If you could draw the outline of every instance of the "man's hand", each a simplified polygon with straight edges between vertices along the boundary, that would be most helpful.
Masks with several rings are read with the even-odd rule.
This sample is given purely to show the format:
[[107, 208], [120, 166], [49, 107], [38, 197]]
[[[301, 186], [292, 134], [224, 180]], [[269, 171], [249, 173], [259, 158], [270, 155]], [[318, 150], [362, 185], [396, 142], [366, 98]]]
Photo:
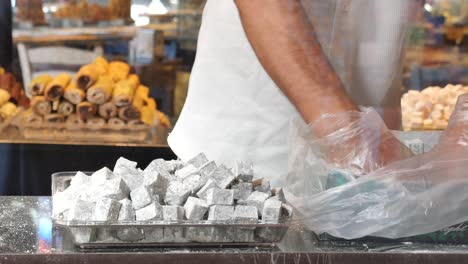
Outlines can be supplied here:
[[[235, 0], [245, 32], [259, 60], [267, 72], [278, 86], [295, 106], [306, 122], [311, 123], [324, 113], [334, 114], [349, 111], [358, 110], [356, 106], [347, 95], [339, 78], [327, 60], [315, 35], [313, 27], [309, 21], [299, 0]], [[316, 132], [321, 133], [319, 126]]]
[[[342, 128], [352, 126], [363, 131], [343, 141], [336, 139], [323, 149], [324, 154], [329, 162], [345, 167], [353, 166], [362, 173], [367, 173], [394, 161], [410, 156], [409, 150], [398, 141], [381, 122], [385, 129], [371, 130], [362, 122], [345, 113], [360, 111], [346, 93], [340, 80], [329, 63], [315, 35], [313, 25], [309, 22], [300, 0], [235, 0], [245, 32], [259, 60], [269, 75], [294, 105], [307, 123], [313, 124], [312, 129], [316, 137], [324, 138]], [[340, 115], [340, 123], [324, 122], [315, 122], [326, 114], [331, 115]], [[371, 136], [381, 142], [367, 142]], [[363, 136], [365, 131], [369, 137]], [[366, 153], [358, 153], [360, 149]], [[337, 146], [337, 142], [343, 143]]]

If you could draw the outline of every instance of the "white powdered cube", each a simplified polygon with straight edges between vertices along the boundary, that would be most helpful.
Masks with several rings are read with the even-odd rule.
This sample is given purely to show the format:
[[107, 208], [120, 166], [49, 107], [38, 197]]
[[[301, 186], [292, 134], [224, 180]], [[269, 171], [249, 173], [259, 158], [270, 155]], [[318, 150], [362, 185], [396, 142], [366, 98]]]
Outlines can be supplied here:
[[260, 184], [254, 187], [254, 190], [257, 191], [266, 193], [270, 194], [271, 192], [270, 182], [269, 181], [264, 179], [260, 179]]
[[172, 167], [172, 169], [171, 173], [176, 171], [188, 165], [188, 164], [180, 160], [171, 160], [166, 162], [168, 165]]
[[124, 199], [120, 201], [121, 205], [121, 208], [119, 213], [118, 220], [121, 221], [128, 222], [137, 220], [136, 219], [135, 212], [133, 206], [133, 202], [128, 199]]
[[244, 162], [236, 162], [234, 167], [233, 170], [234, 173], [238, 180], [240, 180], [244, 182], [252, 182], [254, 174], [253, 164], [252, 163]]
[[100, 228], [96, 228], [95, 235], [96, 237], [95, 241], [98, 242], [109, 243], [113, 243], [118, 242], [114, 236], [115, 236], [115, 230], [114, 228], [106, 227], [108, 228], [102, 227], [98, 227]]
[[212, 242], [213, 240], [213, 233], [214, 227], [205, 227], [201, 226], [199, 227], [187, 227], [185, 234], [185, 236], [188, 241], [195, 242]]
[[148, 205], [153, 201], [152, 199], [152, 195], [148, 188], [146, 186], [142, 185], [141, 186], [137, 188], [130, 192], [130, 196], [133, 203], [133, 206], [135, 210], [137, 210], [147, 206]]
[[151, 221], [162, 220], [162, 206], [160, 205], [156, 202], [152, 202], [152, 203], [145, 207], [138, 210], [136, 210], [136, 220], [139, 221]]
[[239, 221], [258, 221], [258, 211], [257, 207], [253, 206], [238, 205], [235, 207], [234, 214], [234, 220]]
[[109, 169], [106, 167], [103, 168], [95, 172], [91, 175], [91, 184], [94, 186], [99, 186], [103, 184], [108, 180], [114, 178], [113, 172]]
[[216, 162], [215, 164], [214, 160], [203, 165], [199, 168], [200, 173], [202, 177], [209, 177], [209, 175], [215, 171], [217, 167]]
[[225, 221], [232, 220], [234, 215], [234, 208], [233, 206], [219, 205], [215, 205], [210, 207], [208, 216], [208, 220], [217, 221]]
[[145, 238], [145, 235], [142, 229], [141, 228], [131, 227], [119, 227], [116, 233], [116, 234], [119, 239], [123, 241], [136, 242], [141, 240]]
[[150, 168], [146, 168], [143, 174], [144, 180], [144, 185], [149, 188], [150, 192], [158, 194], [162, 200], [167, 188], [169, 183], [169, 179], [164, 176], [159, 172], [151, 167]]
[[276, 189], [272, 189], [272, 193], [273, 197], [272, 198], [276, 199], [284, 203], [286, 203], [286, 200], [284, 192], [282, 188], [274, 188]]
[[192, 190], [179, 181], [171, 181], [168, 186], [166, 194], [164, 199], [167, 205], [180, 206], [182, 206], [192, 192]]
[[206, 201], [209, 206], [214, 205], [232, 205], [234, 202], [234, 191], [232, 190], [222, 189], [216, 188], [212, 188], [207, 191], [206, 196]]
[[141, 173], [136, 169], [132, 168], [120, 167], [118, 176], [119, 175], [129, 188], [131, 191], [136, 189], [142, 185], [143, 185], [144, 178], [142, 173]]
[[96, 205], [96, 203], [83, 201], [81, 200], [76, 200], [71, 207], [69, 212], [68, 215], [68, 221], [92, 221], [94, 218], [94, 209]]
[[118, 201], [127, 198], [129, 195], [130, 191], [128, 187], [124, 181], [120, 178], [114, 178], [109, 180], [107, 180], [101, 187], [100, 185], [95, 194], [95, 195], [99, 197], [107, 198]]
[[53, 218], [60, 220], [66, 220], [70, 208], [73, 203], [73, 199], [70, 199], [66, 192], [58, 192], [54, 194], [52, 202], [52, 212]]
[[196, 174], [194, 174], [185, 178], [182, 182], [186, 188], [190, 189], [192, 195], [196, 194], [204, 185], [206, 183], [206, 179], [203, 179], [200, 175]]
[[170, 173], [174, 172], [175, 170], [174, 166], [169, 162], [164, 161], [166, 160], [161, 159], [157, 159], [155, 160], [154, 160], [149, 164], [145, 170], [147, 170], [149, 169], [157, 171], [161, 173], [165, 172]]
[[234, 192], [234, 199], [237, 200], [246, 200], [250, 195], [253, 191], [253, 187], [252, 183], [245, 182], [241, 182], [232, 187], [232, 189]]
[[261, 217], [265, 201], [271, 196], [268, 194], [263, 192], [255, 191], [247, 198], [246, 203], [249, 206], [254, 206], [258, 209], [258, 213]]
[[262, 220], [268, 222], [277, 223], [280, 221], [281, 215], [282, 206], [282, 202], [278, 200], [269, 198], [271, 199], [269, 199], [265, 201], [262, 213]]
[[180, 206], [163, 206], [163, 220], [168, 221], [174, 221], [183, 220], [185, 212], [184, 213], [184, 208]]
[[163, 241], [173, 243], [178, 243], [187, 242], [187, 240], [185, 237], [185, 228], [183, 227], [164, 227], [163, 233], [164, 231], [164, 237]]
[[99, 186], [94, 186], [90, 185], [86, 188], [80, 189], [78, 199], [89, 202], [93, 202], [95, 203], [100, 199], [104, 197], [102, 196], [106, 193], [105, 192], [101, 192], [101, 190]]
[[94, 214], [94, 220], [97, 221], [114, 221], [118, 220], [119, 213], [121, 208], [121, 203], [118, 202], [110, 199], [104, 198], [97, 201]]
[[208, 190], [214, 188], [218, 188], [217, 184], [211, 179], [208, 179], [203, 187], [197, 192], [197, 196], [202, 199], [206, 200], [206, 194]]
[[95, 237], [95, 232], [93, 228], [86, 228], [81, 227], [77, 228], [70, 228], [70, 230], [73, 236], [75, 243], [80, 244], [88, 243], [92, 241]]
[[150, 227], [148, 228], [143, 228], [143, 230], [145, 237], [143, 241], [141, 242], [152, 243], [160, 243], [164, 238], [164, 228], [162, 227]]
[[190, 164], [180, 169], [175, 172], [175, 176], [180, 179], [183, 179], [191, 175], [198, 174], [199, 172], [199, 171], [194, 165]]
[[238, 243], [248, 243], [255, 242], [255, 229], [257, 228], [241, 227], [228, 227], [226, 231], [228, 239], [231, 241]]
[[87, 175], [82, 172], [77, 172], [77, 173], [72, 179], [70, 183], [71, 186], [75, 187], [80, 186], [87, 185], [91, 184], [91, 177]]
[[196, 168], [200, 168], [201, 167], [205, 164], [209, 162], [209, 161], [205, 155], [204, 153], [201, 153], [199, 154], [187, 162], [188, 163], [196, 167]]
[[[118, 167], [136, 168], [137, 164], [137, 162], [131, 161], [125, 158], [121, 157], [117, 160], [117, 161], [114, 167], [114, 174], [117, 168], [118, 170]], [[118, 175], [116, 176], [120, 176], [122, 175]]]
[[186, 218], [189, 220], [202, 220], [208, 209], [208, 206], [206, 202], [200, 199], [193, 197], [189, 197], [186, 202], [184, 206]]
[[124, 158], [119, 158], [116, 164], [115, 163], [114, 171], [113, 171], [116, 177], [118, 177], [122, 178], [131, 191], [137, 188], [141, 185], [143, 184], [143, 174], [136, 168], [137, 164], [136, 162], [130, 161]]
[[217, 184], [219, 188], [224, 189], [228, 188], [230, 184], [234, 181], [236, 177], [235, 176], [230, 169], [227, 168], [223, 165], [222, 165], [218, 167], [208, 176]]

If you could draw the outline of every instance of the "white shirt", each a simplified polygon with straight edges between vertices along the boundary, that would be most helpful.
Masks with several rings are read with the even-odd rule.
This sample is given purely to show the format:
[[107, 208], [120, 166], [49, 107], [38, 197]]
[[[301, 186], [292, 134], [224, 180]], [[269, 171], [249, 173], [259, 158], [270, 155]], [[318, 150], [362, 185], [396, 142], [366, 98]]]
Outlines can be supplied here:
[[[249, 43], [242, 27], [238, 12], [233, 0], [208, 0], [204, 11], [202, 24], [199, 35], [197, 54], [191, 77], [188, 94], [183, 110], [174, 130], [168, 138], [169, 145], [182, 160], [187, 160], [203, 151], [209, 158], [231, 167], [235, 161], [249, 161], [254, 163], [256, 176], [265, 177], [272, 181], [273, 185], [278, 185], [287, 172], [288, 164], [288, 133], [289, 121], [299, 115], [295, 108], [271, 79], [262, 67]], [[413, 0], [303, 0], [303, 4], [316, 31], [324, 51], [345, 85], [348, 92], [358, 104], [368, 106], [399, 105], [400, 96], [398, 88], [400, 57], [404, 33], [402, 16], [406, 17], [406, 3]], [[395, 13], [389, 14], [389, 8], [397, 9]]]

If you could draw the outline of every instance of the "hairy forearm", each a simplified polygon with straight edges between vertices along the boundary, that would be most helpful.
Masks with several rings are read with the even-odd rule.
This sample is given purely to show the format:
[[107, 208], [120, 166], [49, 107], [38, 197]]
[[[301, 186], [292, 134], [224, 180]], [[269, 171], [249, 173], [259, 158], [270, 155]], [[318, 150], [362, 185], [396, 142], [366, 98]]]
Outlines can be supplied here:
[[259, 60], [267, 72], [284, 93], [295, 106], [305, 120], [310, 123], [314, 121], [321, 115], [325, 113], [337, 113], [352, 110], [357, 110], [356, 106], [347, 95], [340, 80], [327, 60], [315, 35], [314, 30], [307, 18], [299, 0], [235, 0], [245, 32]]

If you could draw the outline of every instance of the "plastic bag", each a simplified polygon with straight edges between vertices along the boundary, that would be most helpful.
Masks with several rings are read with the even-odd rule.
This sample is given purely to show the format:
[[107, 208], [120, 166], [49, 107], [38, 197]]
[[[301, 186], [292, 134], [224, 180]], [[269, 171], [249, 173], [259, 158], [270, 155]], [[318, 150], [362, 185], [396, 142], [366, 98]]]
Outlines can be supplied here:
[[[286, 185], [287, 197], [300, 213], [300, 219], [306, 227], [317, 233], [325, 233], [347, 239], [354, 239], [366, 236], [376, 236], [390, 238], [398, 238], [430, 233], [468, 220], [468, 94], [460, 98], [447, 130], [443, 135], [439, 144], [430, 152], [409, 158], [405, 149], [400, 153], [401, 145], [390, 145], [394, 141], [386, 128], [382, 127], [380, 118], [373, 111], [368, 109], [359, 115], [356, 122], [322, 138], [315, 138], [312, 134], [313, 126], [300, 125], [299, 121], [295, 121], [291, 135], [289, 171]], [[380, 145], [386, 147], [393, 156], [388, 163], [383, 162]], [[337, 149], [346, 149], [339, 159], [329, 158], [333, 144]], [[327, 116], [320, 120], [340, 120], [341, 116]], [[350, 144], [349, 138], [358, 139], [358, 144]], [[347, 115], [356, 116], [356, 112]], [[363, 128], [357, 128], [358, 122]], [[336, 184], [330, 184], [330, 179]]]

